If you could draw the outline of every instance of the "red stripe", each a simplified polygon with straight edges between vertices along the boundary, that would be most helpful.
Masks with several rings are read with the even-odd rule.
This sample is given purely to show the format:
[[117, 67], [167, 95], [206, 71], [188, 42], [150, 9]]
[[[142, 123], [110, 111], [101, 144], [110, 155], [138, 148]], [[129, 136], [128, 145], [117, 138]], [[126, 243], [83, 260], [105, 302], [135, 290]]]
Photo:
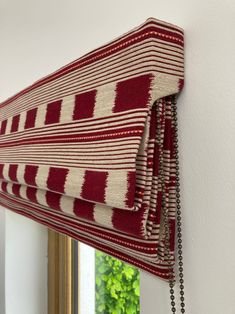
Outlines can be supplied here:
[[82, 190], [81, 197], [85, 199], [90, 200], [94, 202], [103, 203], [105, 202], [105, 190], [107, 182], [108, 172], [104, 172], [102, 171], [98, 172], [90, 170], [86, 170], [84, 178], [84, 183], [82, 187]]
[[11, 132], [15, 132], [18, 131], [19, 121], [20, 116], [19, 114], [15, 116], [12, 118]]
[[34, 203], [37, 203], [37, 189], [35, 189], [37, 188], [27, 187], [26, 191], [26, 195], [28, 199]]
[[128, 173], [127, 179], [128, 189], [127, 187], [126, 199], [125, 203], [127, 204], [125, 205], [129, 207], [127, 208], [133, 208], [134, 204], [135, 191], [136, 181], [136, 172], [130, 171]]
[[145, 211], [145, 207], [141, 207], [138, 211], [133, 212], [133, 211], [124, 210], [115, 208], [113, 211], [112, 221], [114, 228], [121, 231], [138, 237], [142, 237], [143, 230], [143, 226], [142, 224], [144, 220]]
[[9, 167], [9, 177], [13, 182], [17, 182], [18, 181], [17, 178], [17, 173], [18, 165], [16, 164], [10, 164]]
[[4, 164], [0, 164], [0, 179], [4, 179], [3, 174]]
[[89, 202], [82, 200], [76, 198], [74, 202], [74, 214], [79, 217], [90, 221], [94, 221], [94, 203]]
[[37, 185], [35, 179], [36, 181], [36, 177], [38, 170], [38, 166], [30, 165], [26, 165], [25, 168], [24, 179], [26, 183], [26, 184], [30, 185], [35, 186]]
[[170, 239], [170, 250], [173, 251], [174, 251], [175, 245], [175, 234], [176, 234], [175, 230], [176, 224], [175, 219], [169, 219], [169, 223]]
[[6, 130], [7, 120], [4, 120], [3, 122], [2, 120], [0, 133], [1, 135], [5, 134]]
[[57, 210], [60, 210], [60, 202], [61, 196], [60, 194], [49, 191], [47, 191], [46, 194], [46, 200], [49, 207], [50, 208]]
[[3, 181], [2, 180], [1, 187], [2, 191], [7, 192], [7, 182]]
[[81, 93], [75, 96], [75, 103], [73, 115], [73, 120], [77, 120], [81, 119], [90, 118], [93, 116], [95, 104], [96, 90], [92, 90], [92, 91]]
[[164, 150], [168, 150], [170, 151], [172, 147], [172, 132], [171, 119], [165, 119], [165, 128], [164, 139], [163, 148]]
[[33, 128], [35, 125], [36, 117], [38, 108], [34, 108], [32, 109], [27, 111], [26, 115], [26, 119], [24, 128], [26, 129]]
[[117, 86], [116, 87], [116, 93], [115, 104], [113, 110], [115, 112], [126, 111], [132, 109], [143, 108], [147, 108], [148, 102], [150, 95], [150, 87], [151, 79], [154, 78], [150, 75], [145, 75], [133, 78], [124, 81], [118, 82]]
[[64, 168], [62, 168], [50, 167], [47, 182], [47, 188], [53, 191], [61, 193], [64, 193], [64, 188], [66, 177], [68, 173], [68, 169]]
[[58, 100], [53, 102], [52, 102], [48, 104], [47, 105], [45, 121], [45, 125], [56, 123], [58, 123], [60, 119], [60, 115], [62, 100]]
[[13, 194], [18, 197], [20, 197], [20, 189], [21, 185], [17, 184], [13, 184], [12, 189]]

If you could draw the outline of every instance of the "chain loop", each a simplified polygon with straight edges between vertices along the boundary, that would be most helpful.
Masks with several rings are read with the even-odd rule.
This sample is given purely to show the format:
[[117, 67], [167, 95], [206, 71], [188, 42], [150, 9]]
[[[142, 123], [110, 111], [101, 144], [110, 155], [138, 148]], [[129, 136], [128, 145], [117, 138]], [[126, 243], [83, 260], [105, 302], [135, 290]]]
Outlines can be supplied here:
[[179, 169], [179, 163], [178, 142], [178, 126], [177, 113], [176, 96], [172, 96], [172, 115], [174, 127], [174, 148], [175, 160], [176, 168], [175, 166], [176, 174], [176, 212], [177, 227], [176, 229], [177, 233], [177, 237], [178, 259], [178, 269], [180, 286], [180, 299], [181, 303], [179, 304], [181, 305], [180, 309], [181, 313], [185, 313], [185, 307], [184, 286], [183, 262], [182, 241], [182, 226], [180, 198], [180, 181], [179, 176], [180, 178]]

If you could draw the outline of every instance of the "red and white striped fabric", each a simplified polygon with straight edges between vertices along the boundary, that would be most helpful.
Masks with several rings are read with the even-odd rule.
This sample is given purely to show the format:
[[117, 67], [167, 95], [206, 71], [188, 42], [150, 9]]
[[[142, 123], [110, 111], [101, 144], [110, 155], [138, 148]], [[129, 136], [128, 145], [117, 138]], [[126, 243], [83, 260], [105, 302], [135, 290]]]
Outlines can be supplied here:
[[[183, 86], [184, 72], [183, 31], [176, 26], [150, 18], [143, 24], [109, 43], [89, 53], [42, 79], [0, 104], [0, 204], [7, 208], [119, 258], [165, 279], [169, 279], [174, 262], [175, 190], [175, 170], [173, 140], [172, 105], [170, 95], [177, 94]], [[170, 250], [171, 260], [166, 259], [161, 205], [163, 194], [169, 210], [170, 238]], [[163, 158], [165, 189], [159, 181], [159, 158]], [[156, 134], [160, 128], [160, 143]]]

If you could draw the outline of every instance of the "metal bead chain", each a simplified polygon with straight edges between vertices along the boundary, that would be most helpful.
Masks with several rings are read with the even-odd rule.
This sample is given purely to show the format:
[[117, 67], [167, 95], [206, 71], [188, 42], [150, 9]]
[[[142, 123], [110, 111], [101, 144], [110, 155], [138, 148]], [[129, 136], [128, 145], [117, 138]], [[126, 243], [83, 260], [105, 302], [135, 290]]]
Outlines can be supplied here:
[[[178, 259], [178, 268], [180, 288], [180, 309], [181, 313], [185, 313], [185, 307], [184, 286], [183, 261], [182, 242], [182, 228], [181, 215], [180, 194], [180, 190], [179, 169], [179, 163], [178, 142], [178, 126], [177, 113], [176, 96], [172, 96], [172, 115], [174, 127], [174, 149], [176, 169], [176, 215], [177, 225], [176, 229], [177, 233], [177, 237]], [[171, 285], [170, 288], [171, 290]]]
[[[182, 247], [181, 209], [180, 202], [180, 194], [179, 171], [178, 144], [178, 128], [176, 108], [176, 97], [172, 97], [171, 103], [172, 105], [172, 115], [174, 127], [174, 148], [176, 168], [176, 203], [177, 237], [178, 259], [178, 269], [180, 280], [180, 295], [181, 305], [180, 309], [182, 314], [185, 313], [184, 292], [183, 266]], [[170, 270], [172, 266], [170, 250], [170, 238], [169, 215], [169, 211], [166, 205], [165, 192], [164, 194], [165, 186], [165, 179], [163, 165], [163, 153], [159, 158], [159, 176], [161, 184], [162, 192], [162, 204], [163, 218], [164, 230], [165, 252], [165, 257], [168, 262]], [[174, 289], [175, 283], [175, 274], [173, 269], [171, 276], [169, 280], [170, 293], [171, 305], [171, 312], [176, 314], [175, 299], [175, 293]], [[157, 142], [160, 148], [161, 144], [161, 126], [159, 105], [159, 101], [156, 102], [157, 124]]]

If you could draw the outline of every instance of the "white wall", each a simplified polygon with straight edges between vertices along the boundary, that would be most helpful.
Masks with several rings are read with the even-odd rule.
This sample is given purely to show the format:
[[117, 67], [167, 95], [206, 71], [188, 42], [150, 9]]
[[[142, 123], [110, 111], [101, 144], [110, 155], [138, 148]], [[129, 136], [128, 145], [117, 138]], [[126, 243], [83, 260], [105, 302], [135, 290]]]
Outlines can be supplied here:
[[[235, 173], [234, 122], [235, 108], [234, 104], [235, 94], [234, 88], [235, 74], [234, 54], [235, 4], [234, 0], [180, 0], [176, 1], [168, 0], [118, 0], [105, 0], [93, 1], [89, 0], [45, 1], [0, 1], [0, 37], [1, 41], [0, 60], [0, 82], [1, 94], [6, 96], [46, 74], [118, 35], [143, 22], [147, 17], [152, 16], [177, 24], [186, 30], [186, 86], [179, 100], [180, 146], [182, 184], [182, 198], [184, 221], [184, 246], [187, 304], [187, 313], [194, 314], [235, 314], [234, 286], [235, 272], [235, 252], [234, 243], [235, 219]], [[141, 297], [143, 314], [168, 313], [168, 288], [166, 284], [142, 272], [141, 279], [142, 293]], [[13, 216], [7, 220], [6, 229], [13, 231], [11, 227]], [[24, 314], [19, 312], [6, 314]]]

